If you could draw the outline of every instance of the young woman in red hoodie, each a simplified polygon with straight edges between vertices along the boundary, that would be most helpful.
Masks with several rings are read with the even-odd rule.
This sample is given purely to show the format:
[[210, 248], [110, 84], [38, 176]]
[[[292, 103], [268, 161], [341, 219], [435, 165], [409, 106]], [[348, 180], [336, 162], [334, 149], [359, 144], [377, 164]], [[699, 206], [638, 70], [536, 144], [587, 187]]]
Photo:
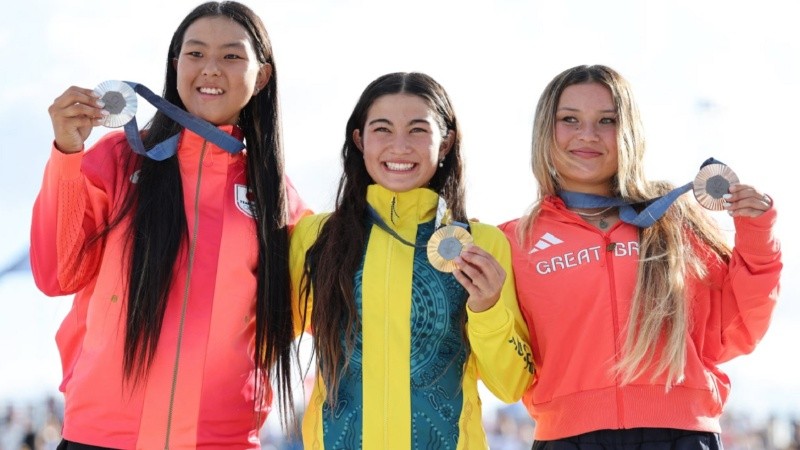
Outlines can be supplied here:
[[667, 183], [647, 180], [643, 170], [644, 139], [638, 111], [629, 85], [616, 71], [604, 66], [577, 66], [557, 75], [541, 94], [534, 119], [532, 166], [539, 194], [528, 215], [501, 226], [512, 242], [513, 265], [520, 305], [529, 327], [536, 371], [534, 380], [522, 399], [536, 425], [534, 449], [616, 448], [635, 449], [720, 449], [720, 417], [730, 389], [729, 378], [718, 368], [721, 363], [752, 351], [766, 332], [777, 297], [782, 266], [779, 242], [773, 234], [776, 212], [771, 198], [753, 186], [738, 183], [723, 164], [711, 164], [712, 173], [699, 178], [723, 183], [723, 189], [714, 196], [708, 183], [695, 187], [696, 197], [729, 212], [735, 226], [735, 246], [731, 249], [716, 223], [690, 195], [681, 195], [663, 211], [654, 211], [651, 200], [682, 192]]
[[[110, 132], [84, 152], [84, 143], [93, 129], [121, 111], [108, 105], [114, 97], [101, 97], [89, 89], [71, 86], [49, 108], [55, 139], [33, 214], [31, 260], [36, 285], [47, 295], [75, 294], [72, 307], [55, 337], [62, 357], [65, 416], [61, 449], [129, 448], [148, 449], [260, 449], [259, 430], [269, 412], [273, 381], [285, 408], [291, 403], [291, 348], [294, 338], [289, 300], [288, 227], [306, 212], [304, 204], [284, 175], [276, 71], [271, 45], [262, 21], [250, 8], [235, 2], [208, 2], [190, 11], [175, 31], [167, 52], [164, 99], [206, 124], [214, 140], [190, 127], [186, 129], [161, 108], [141, 133], [133, 127], [132, 133], [144, 148], [167, 152], [154, 159], [134, 152], [136, 139], [121, 132]], [[233, 150], [222, 146], [216, 140], [238, 144]]]

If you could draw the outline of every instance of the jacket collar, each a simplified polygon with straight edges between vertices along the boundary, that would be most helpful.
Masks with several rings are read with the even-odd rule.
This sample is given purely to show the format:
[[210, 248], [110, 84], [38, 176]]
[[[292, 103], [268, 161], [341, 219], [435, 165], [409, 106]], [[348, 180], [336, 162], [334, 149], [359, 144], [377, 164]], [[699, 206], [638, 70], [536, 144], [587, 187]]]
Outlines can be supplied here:
[[367, 200], [389, 226], [395, 228], [427, 222], [435, 218], [439, 197], [437, 193], [427, 188], [418, 188], [403, 192], [393, 192], [377, 184], [373, 184], [368, 187], [367, 194]]
[[[181, 132], [180, 142], [178, 144], [178, 155], [184, 154], [183, 155], [191, 154], [199, 152], [205, 142], [206, 142], [204, 138], [188, 129], [183, 129]], [[244, 133], [242, 129], [235, 125], [222, 125], [217, 128], [227, 133], [240, 140], [244, 140]], [[221, 152], [227, 154], [231, 154], [209, 142], [208, 142], [206, 149], [216, 152]], [[240, 155], [240, 153], [234, 156]]]

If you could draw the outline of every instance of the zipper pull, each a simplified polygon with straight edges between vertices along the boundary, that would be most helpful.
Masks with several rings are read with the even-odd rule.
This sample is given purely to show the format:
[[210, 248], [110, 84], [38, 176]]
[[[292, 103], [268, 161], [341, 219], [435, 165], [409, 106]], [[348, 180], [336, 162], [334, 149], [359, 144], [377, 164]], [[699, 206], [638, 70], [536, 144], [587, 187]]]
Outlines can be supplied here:
[[396, 225], [395, 219], [395, 215], [399, 220], [399, 215], [396, 210], [396, 205], [397, 199], [396, 194], [394, 194], [391, 201], [390, 214], [390, 219], [392, 223]]

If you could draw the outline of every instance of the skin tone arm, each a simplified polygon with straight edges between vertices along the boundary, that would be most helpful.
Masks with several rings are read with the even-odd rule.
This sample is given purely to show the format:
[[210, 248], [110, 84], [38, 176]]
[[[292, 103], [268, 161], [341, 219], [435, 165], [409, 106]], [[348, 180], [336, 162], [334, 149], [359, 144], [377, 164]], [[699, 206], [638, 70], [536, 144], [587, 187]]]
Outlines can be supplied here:
[[63, 94], [56, 98], [54, 102], [48, 109], [54, 131], [56, 147], [63, 153], [75, 153], [82, 150], [85, 142], [94, 127], [102, 124], [108, 112], [102, 109], [103, 104], [92, 90], [73, 86], [66, 90]]
[[499, 299], [506, 276], [506, 272], [492, 255], [477, 246], [471, 245], [463, 249], [460, 255], [453, 260], [459, 268], [454, 270], [453, 274], [457, 280], [467, 291], [469, 295], [467, 305], [472, 312], [482, 312], [494, 306]]

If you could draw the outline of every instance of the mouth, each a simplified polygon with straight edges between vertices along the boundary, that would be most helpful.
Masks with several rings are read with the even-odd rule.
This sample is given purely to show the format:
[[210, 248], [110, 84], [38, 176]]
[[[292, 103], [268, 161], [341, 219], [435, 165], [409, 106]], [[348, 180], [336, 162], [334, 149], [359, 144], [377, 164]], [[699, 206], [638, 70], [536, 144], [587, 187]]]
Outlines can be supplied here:
[[578, 157], [585, 158], [590, 158], [600, 156], [601, 152], [595, 150], [583, 148], [579, 149], [570, 150], [570, 153]]
[[224, 90], [220, 88], [216, 87], [201, 87], [197, 88], [197, 90], [200, 94], [209, 95], [222, 95], [224, 92]]
[[407, 172], [413, 170], [417, 165], [416, 163], [404, 162], [387, 162], [389, 161], [383, 163], [383, 166], [390, 171], [395, 172]]

